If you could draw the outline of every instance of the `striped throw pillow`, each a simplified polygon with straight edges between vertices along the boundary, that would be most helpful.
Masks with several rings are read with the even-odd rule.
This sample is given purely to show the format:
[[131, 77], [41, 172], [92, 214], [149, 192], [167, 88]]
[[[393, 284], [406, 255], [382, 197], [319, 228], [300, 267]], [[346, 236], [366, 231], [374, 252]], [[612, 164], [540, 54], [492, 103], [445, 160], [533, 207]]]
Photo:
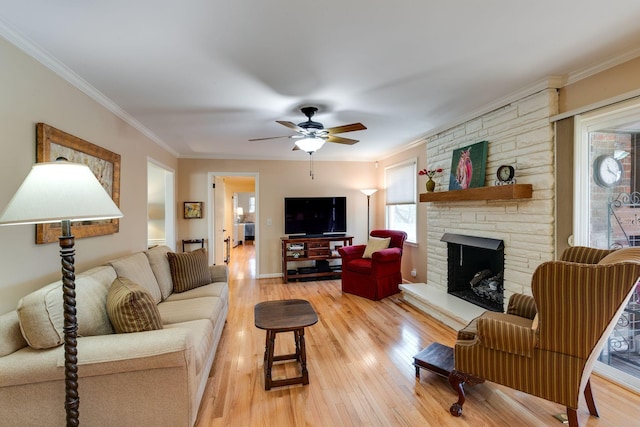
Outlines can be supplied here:
[[211, 283], [211, 275], [208, 265], [206, 249], [199, 249], [192, 252], [182, 253], [167, 253], [173, 284], [173, 288], [174, 292], [182, 292], [202, 286]]
[[111, 286], [107, 295], [107, 313], [116, 333], [121, 333], [140, 332], [161, 329], [163, 328], [161, 318], [156, 304], [151, 294], [147, 290], [128, 279], [119, 277], [113, 281]]

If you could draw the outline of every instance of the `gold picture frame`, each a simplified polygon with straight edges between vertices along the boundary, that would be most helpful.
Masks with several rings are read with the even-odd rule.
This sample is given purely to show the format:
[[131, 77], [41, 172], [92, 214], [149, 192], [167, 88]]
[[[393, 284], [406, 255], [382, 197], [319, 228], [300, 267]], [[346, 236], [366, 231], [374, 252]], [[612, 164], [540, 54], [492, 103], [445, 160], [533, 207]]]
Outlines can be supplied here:
[[202, 218], [203, 202], [184, 202], [184, 219], [198, 219]]
[[[63, 157], [71, 162], [85, 164], [93, 171], [99, 181], [118, 207], [120, 206], [120, 178], [121, 156], [108, 150], [43, 123], [38, 123], [36, 127], [36, 163], [53, 162], [59, 157]], [[76, 239], [117, 233], [119, 229], [119, 219], [110, 219], [110, 220], [75, 222], [71, 223], [71, 232]], [[58, 242], [61, 234], [61, 226], [59, 222], [48, 224], [36, 224], [36, 244]]]

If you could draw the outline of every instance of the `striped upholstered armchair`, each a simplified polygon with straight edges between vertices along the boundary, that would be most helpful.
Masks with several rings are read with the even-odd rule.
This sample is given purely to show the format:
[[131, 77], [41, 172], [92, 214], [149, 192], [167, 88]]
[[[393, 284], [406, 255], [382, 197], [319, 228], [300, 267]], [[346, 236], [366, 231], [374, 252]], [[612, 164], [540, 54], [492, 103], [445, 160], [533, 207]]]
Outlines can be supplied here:
[[598, 416], [590, 385], [590, 375], [596, 360], [633, 292], [640, 275], [640, 248], [628, 248], [612, 251], [580, 247], [566, 249], [559, 261], [542, 263], [532, 276], [532, 297], [520, 294], [510, 297], [507, 313], [485, 312], [459, 332], [454, 351], [454, 368], [448, 380], [460, 398], [450, 408], [451, 415], [460, 416], [465, 399], [463, 385], [480, 383], [486, 380], [504, 385], [566, 406], [570, 426], [578, 426], [577, 410], [580, 394], [584, 393], [589, 413], [594, 416]]

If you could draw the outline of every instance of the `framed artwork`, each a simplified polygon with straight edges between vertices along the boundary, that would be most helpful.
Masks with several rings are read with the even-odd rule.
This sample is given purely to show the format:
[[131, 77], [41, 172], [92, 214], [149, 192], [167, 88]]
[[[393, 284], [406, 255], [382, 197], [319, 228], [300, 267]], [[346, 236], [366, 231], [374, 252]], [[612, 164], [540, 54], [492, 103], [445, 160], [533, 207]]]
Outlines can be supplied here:
[[488, 144], [488, 141], [482, 141], [453, 151], [450, 176], [449, 190], [455, 190], [482, 187], [484, 186]]
[[203, 202], [184, 202], [184, 219], [195, 219], [202, 218]]
[[[85, 164], [92, 170], [98, 180], [102, 185], [118, 207], [120, 199], [120, 178], [121, 156], [108, 150], [43, 123], [38, 123], [36, 127], [36, 163], [51, 162], [62, 156], [71, 162]], [[119, 219], [76, 222], [71, 222], [71, 232], [75, 239], [117, 233], [119, 229]], [[36, 244], [56, 242], [61, 234], [61, 223], [36, 224]]]

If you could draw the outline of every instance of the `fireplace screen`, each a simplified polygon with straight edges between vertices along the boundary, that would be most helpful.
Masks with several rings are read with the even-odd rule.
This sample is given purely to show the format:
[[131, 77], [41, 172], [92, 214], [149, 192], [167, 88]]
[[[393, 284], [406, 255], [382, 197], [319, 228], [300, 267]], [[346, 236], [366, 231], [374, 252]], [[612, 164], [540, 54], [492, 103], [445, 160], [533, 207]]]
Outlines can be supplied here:
[[447, 242], [448, 254], [447, 260], [448, 264], [448, 293], [489, 310], [500, 312], [504, 311], [503, 277], [504, 273], [504, 245], [502, 240], [446, 233], [441, 237], [441, 241]]

